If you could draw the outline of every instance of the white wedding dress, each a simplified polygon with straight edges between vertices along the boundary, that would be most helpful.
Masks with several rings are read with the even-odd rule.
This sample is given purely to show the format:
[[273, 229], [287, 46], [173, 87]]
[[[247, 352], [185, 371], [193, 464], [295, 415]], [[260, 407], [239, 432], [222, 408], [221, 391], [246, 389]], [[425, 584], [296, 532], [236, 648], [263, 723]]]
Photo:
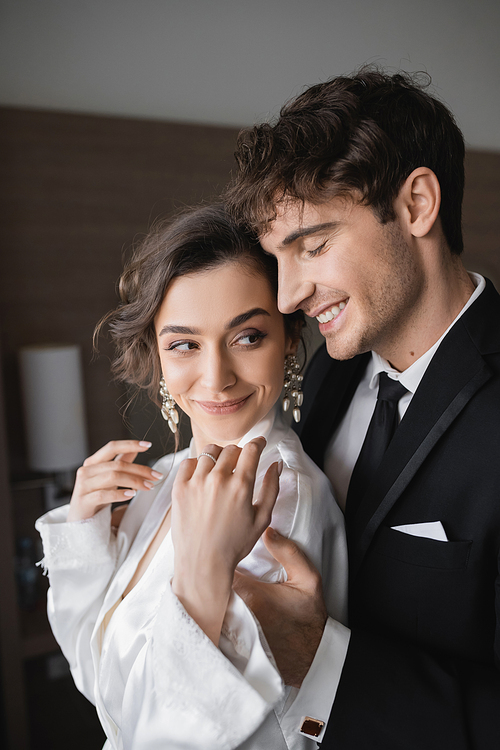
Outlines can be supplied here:
[[[141, 579], [122, 601], [123, 593], [170, 506], [172, 484], [180, 462], [190, 455], [190, 449], [161, 458], [155, 467], [168, 476], [153, 490], [137, 494], [125, 513], [116, 538], [111, 531], [109, 507], [87, 521], [66, 523], [68, 505], [51, 511], [36, 521], [44, 545], [44, 565], [49, 574], [48, 613], [53, 632], [70, 665], [77, 688], [94, 704], [108, 739], [105, 750], [228, 750], [241, 747], [247, 750], [304, 750], [317, 744], [299, 733], [301, 691], [284, 687], [258, 622], [240, 598], [233, 592], [217, 649], [185, 611], [171, 590], [174, 552], [169, 532]], [[257, 488], [270, 464], [281, 458], [284, 465], [272, 525], [281, 533], [295, 540], [322, 574], [328, 613], [341, 623], [346, 621], [347, 557], [342, 514], [332, 496], [329, 482], [303, 451], [300, 442], [275, 409], [246, 435], [240, 445], [261, 434], [268, 440], [259, 465]], [[237, 568], [265, 581], [284, 581], [287, 575], [259, 540], [251, 552]]]

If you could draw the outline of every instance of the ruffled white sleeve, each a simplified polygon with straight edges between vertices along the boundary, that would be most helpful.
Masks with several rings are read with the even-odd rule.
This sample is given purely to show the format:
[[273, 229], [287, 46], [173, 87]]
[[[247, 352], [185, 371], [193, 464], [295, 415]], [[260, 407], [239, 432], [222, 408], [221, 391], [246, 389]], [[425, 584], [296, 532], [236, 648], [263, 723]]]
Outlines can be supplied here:
[[[224, 625], [225, 656], [221, 649], [217, 648], [187, 613], [168, 585], [155, 618], [151, 639], [143, 648], [128, 679], [123, 702], [122, 719], [122, 738], [124, 750], [164, 750], [167, 741], [169, 749], [230, 750], [236, 748], [260, 727], [276, 702], [282, 697], [282, 681], [268, 653], [266, 644], [257, 622], [241, 599], [236, 594], [232, 595]], [[239, 638], [233, 637], [237, 630]]]
[[42, 564], [49, 577], [50, 587], [48, 594], [48, 618], [55, 637], [69, 663], [77, 688], [94, 704], [94, 671], [91, 654], [91, 637], [107, 587], [115, 569], [116, 553], [116, 541], [111, 532], [111, 511], [109, 506], [103, 509], [90, 519], [82, 521], [66, 522], [69, 506], [63, 506], [49, 512], [37, 520], [36, 527], [42, 538], [44, 557]]

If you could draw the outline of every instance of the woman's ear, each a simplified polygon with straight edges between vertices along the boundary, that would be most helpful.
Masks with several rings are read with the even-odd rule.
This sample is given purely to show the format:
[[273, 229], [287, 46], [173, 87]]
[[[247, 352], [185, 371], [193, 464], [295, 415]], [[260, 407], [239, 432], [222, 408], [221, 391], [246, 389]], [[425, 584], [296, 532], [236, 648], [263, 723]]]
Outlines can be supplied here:
[[297, 338], [293, 338], [288, 335], [287, 334], [285, 344], [285, 356], [296, 355], [301, 341], [300, 334]]
[[406, 226], [410, 234], [416, 237], [423, 237], [429, 233], [434, 226], [438, 217], [441, 201], [441, 193], [439, 181], [433, 171], [425, 167], [419, 167], [410, 174], [404, 183], [396, 199], [394, 206], [397, 214]]

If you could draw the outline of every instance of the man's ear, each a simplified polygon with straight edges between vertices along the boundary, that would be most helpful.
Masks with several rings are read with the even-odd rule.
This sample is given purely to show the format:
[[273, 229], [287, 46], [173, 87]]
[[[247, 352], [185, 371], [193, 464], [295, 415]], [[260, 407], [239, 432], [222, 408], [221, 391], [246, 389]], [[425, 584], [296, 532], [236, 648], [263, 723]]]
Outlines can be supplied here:
[[427, 167], [419, 167], [410, 174], [404, 183], [396, 199], [394, 206], [397, 214], [403, 221], [411, 235], [415, 237], [423, 237], [428, 234], [434, 226], [439, 214], [441, 199], [440, 184], [434, 172]]

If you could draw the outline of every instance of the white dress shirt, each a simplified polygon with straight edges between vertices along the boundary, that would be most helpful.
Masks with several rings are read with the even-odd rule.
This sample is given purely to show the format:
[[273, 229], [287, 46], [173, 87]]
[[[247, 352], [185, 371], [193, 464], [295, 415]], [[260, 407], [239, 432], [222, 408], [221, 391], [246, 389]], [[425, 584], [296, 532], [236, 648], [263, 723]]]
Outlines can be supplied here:
[[[231, 750], [240, 746], [246, 750], [307, 750], [316, 744], [298, 731], [305, 715], [315, 715], [305, 691], [284, 687], [258, 622], [239, 596], [232, 594], [217, 649], [183, 608], [169, 586], [173, 573], [174, 551], [169, 532], [139, 582], [122, 601], [122, 595], [170, 506], [172, 484], [181, 461], [189, 455], [189, 450], [160, 459], [156, 468], [168, 476], [151, 491], [138, 493], [125, 513], [116, 538], [110, 532], [110, 511], [107, 507], [86, 521], [66, 523], [68, 505], [49, 512], [37, 521], [49, 576], [48, 613], [53, 632], [69, 663], [77, 687], [95, 706], [108, 739], [105, 750]], [[286, 425], [276, 409], [246, 435], [240, 445], [261, 434], [268, 439], [259, 464], [256, 486], [260, 486], [267, 467], [281, 458], [284, 465], [271, 525], [287, 537], [294, 539], [322, 573], [328, 612], [335, 620], [334, 628], [343, 629], [346, 615], [347, 555], [342, 513], [334, 501], [329, 482], [304, 452], [295, 433]], [[260, 541], [237, 568], [265, 581], [286, 581], [286, 573]]]
[[[374, 351], [372, 357], [344, 417], [333, 435], [325, 453], [324, 470], [331, 482], [338, 504], [344, 510], [350, 478], [361, 449], [377, 401], [379, 373], [385, 372], [393, 379], [401, 382], [408, 392], [398, 402], [399, 417], [402, 419], [436, 351], [450, 329], [479, 296], [485, 288], [485, 279], [478, 274], [468, 272], [476, 288], [463, 308], [437, 342], [405, 371], [399, 372]], [[310, 715], [327, 722], [338, 686], [346, 653], [350, 634], [348, 628], [334, 629], [335, 623], [328, 621], [325, 632], [306, 680], [308, 696], [312, 702], [321, 707], [321, 711]], [[319, 743], [324, 735], [326, 725], [318, 738]]]

